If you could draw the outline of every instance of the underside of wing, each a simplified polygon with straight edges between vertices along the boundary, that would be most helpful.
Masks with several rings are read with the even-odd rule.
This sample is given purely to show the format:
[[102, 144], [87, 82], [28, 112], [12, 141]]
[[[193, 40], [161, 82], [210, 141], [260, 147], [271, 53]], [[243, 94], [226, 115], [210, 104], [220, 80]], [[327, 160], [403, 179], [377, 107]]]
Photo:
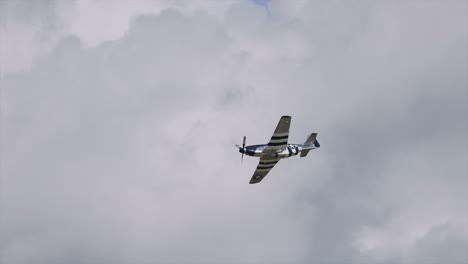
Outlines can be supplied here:
[[267, 153], [271, 153], [271, 154], [280, 152], [284, 151], [287, 147], [288, 138], [289, 134], [289, 130], [291, 121], [291, 117], [289, 116], [282, 116], [264, 152]]
[[273, 157], [261, 157], [258, 165], [250, 181], [250, 185], [251, 184], [259, 183], [269, 172], [276, 164], [279, 160], [279, 158]]

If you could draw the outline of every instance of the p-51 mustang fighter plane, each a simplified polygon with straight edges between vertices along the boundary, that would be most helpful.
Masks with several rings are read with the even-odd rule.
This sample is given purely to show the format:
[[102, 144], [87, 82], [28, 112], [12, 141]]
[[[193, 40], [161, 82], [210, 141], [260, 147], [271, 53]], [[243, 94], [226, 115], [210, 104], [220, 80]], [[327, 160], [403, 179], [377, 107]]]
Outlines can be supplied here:
[[255, 145], [245, 146], [246, 141], [246, 137], [243, 138], [243, 146], [236, 145], [242, 155], [242, 160], [245, 153], [250, 156], [260, 157], [259, 163], [250, 181], [250, 184], [259, 183], [264, 178], [280, 159], [287, 158], [300, 153], [300, 157], [306, 157], [309, 151], [320, 147], [320, 145], [316, 138], [318, 133], [312, 133], [303, 144], [287, 144], [291, 120], [291, 116], [282, 116], [268, 144], [262, 145]]

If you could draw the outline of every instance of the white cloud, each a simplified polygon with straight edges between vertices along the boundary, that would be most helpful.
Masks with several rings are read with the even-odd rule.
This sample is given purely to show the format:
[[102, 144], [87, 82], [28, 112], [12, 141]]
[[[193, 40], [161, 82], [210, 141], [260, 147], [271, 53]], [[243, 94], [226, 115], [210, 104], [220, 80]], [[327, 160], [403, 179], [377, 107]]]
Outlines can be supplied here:
[[[385, 3], [363, 2], [359, 5], [308, 3], [299, 8], [285, 2], [270, 2], [268, 11], [250, 2], [226, 2], [222, 4], [183, 2], [124, 2], [110, 6], [103, 2], [80, 1], [16, 9], [15, 3], [2, 6], [2, 12], [9, 15], [2, 34], [14, 38], [31, 37], [24, 43], [27, 55], [17, 62], [13, 58], [22, 52], [7, 40], [8, 55], [2, 51], [1, 107], [2, 134], [0, 221], [0, 260], [7, 263], [54, 262], [204, 262], [273, 262], [345, 261], [350, 263], [425, 260], [431, 257], [420, 254], [429, 247], [434, 260], [463, 261], [468, 257], [461, 252], [468, 240], [465, 209], [468, 202], [462, 186], [467, 182], [465, 161], [467, 156], [466, 29], [463, 2]], [[291, 142], [303, 142], [308, 132], [318, 132], [322, 148], [303, 159], [281, 161], [261, 185], [247, 185], [257, 161], [246, 157], [240, 167], [240, 156], [232, 146], [247, 135], [247, 144], [265, 143], [282, 114], [292, 114]], [[33, 26], [49, 12], [55, 15], [49, 26]], [[13, 10], [30, 11], [33, 19], [23, 23]], [[25, 68], [26, 62], [32, 63], [30, 70], [18, 71]], [[445, 253], [448, 244], [454, 250]], [[47, 33], [51, 38], [36, 37]]]

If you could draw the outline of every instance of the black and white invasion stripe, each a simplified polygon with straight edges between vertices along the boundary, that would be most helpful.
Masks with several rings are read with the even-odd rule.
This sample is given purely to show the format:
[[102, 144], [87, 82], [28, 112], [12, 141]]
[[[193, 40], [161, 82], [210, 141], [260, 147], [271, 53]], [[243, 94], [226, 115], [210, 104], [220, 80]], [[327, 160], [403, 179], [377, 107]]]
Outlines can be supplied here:
[[286, 133], [275, 133], [272, 137], [269, 143], [268, 142], [268, 146], [279, 146], [287, 144], [288, 138], [288, 132], [284, 132]]
[[279, 160], [280, 159], [272, 159], [270, 160], [261, 160], [257, 168], [257, 171], [268, 171], [272, 169], [276, 164]]

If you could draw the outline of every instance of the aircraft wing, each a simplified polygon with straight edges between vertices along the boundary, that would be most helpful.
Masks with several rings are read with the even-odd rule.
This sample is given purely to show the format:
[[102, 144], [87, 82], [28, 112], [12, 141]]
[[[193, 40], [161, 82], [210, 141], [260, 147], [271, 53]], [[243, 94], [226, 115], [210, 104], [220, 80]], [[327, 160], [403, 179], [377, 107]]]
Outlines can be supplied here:
[[251, 184], [259, 183], [269, 172], [276, 164], [280, 159], [281, 158], [271, 157], [261, 157], [258, 165], [250, 181], [250, 185]]
[[291, 121], [291, 117], [289, 116], [282, 116], [269, 142], [267, 146], [264, 151], [265, 154], [272, 154], [284, 151], [287, 147], [288, 138], [289, 134], [289, 130]]

